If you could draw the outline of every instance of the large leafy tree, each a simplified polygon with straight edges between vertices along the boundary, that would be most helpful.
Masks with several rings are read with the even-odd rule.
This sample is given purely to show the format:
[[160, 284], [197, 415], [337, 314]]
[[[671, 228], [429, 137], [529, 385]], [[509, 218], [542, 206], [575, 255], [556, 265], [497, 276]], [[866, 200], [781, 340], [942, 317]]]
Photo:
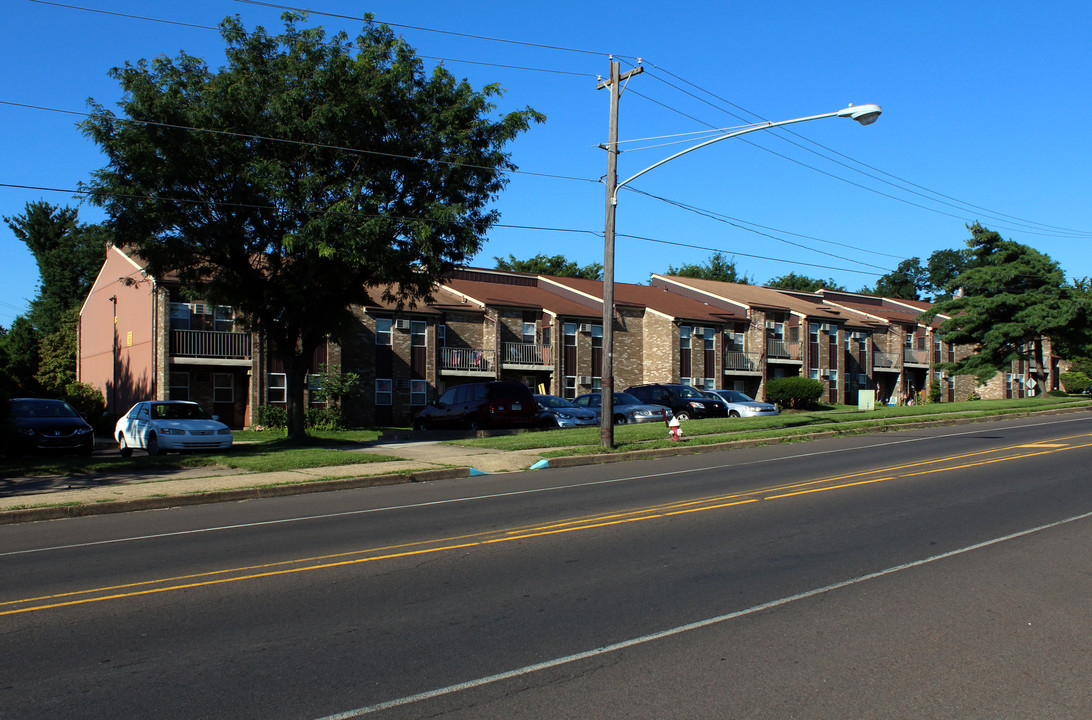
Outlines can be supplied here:
[[1008, 367], [1015, 358], [1022, 358], [1033, 363], [1036, 393], [1045, 390], [1047, 359], [1044, 355], [1043, 337], [1048, 337], [1061, 346], [1086, 346], [1092, 338], [1092, 300], [1078, 297], [1067, 284], [1061, 268], [1048, 256], [1020, 243], [1008, 240], [976, 223], [969, 227], [973, 237], [968, 240], [967, 264], [953, 282], [960, 290], [950, 299], [936, 303], [923, 319], [929, 320], [939, 314], [948, 316], [938, 331], [945, 342], [974, 345], [975, 351], [965, 359], [946, 365], [946, 369], [956, 374], [974, 374], [981, 383]]
[[31, 301], [27, 319], [44, 335], [58, 331], [67, 311], [81, 305], [104, 261], [106, 245], [110, 238], [108, 229], [98, 224], [83, 224], [78, 221], [78, 210], [68, 207], [57, 207], [43, 201], [28, 203], [23, 214], [3, 218], [17, 238], [26, 244], [35, 257], [41, 279], [36, 298]]
[[154, 273], [177, 272], [181, 282], [213, 302], [232, 306], [268, 339], [287, 374], [289, 437], [304, 436], [303, 386], [310, 359], [319, 343], [352, 323], [351, 306], [365, 302], [368, 288], [381, 288], [386, 299], [406, 304], [428, 296], [438, 279], [473, 256], [499, 215], [487, 206], [506, 183], [505, 171], [515, 168], [503, 146], [544, 116], [530, 109], [497, 116], [492, 99], [502, 92], [495, 84], [476, 90], [439, 66], [428, 75], [411, 47], [368, 16], [355, 42], [342, 32], [328, 39], [321, 28], [301, 28], [304, 15], [285, 13], [283, 34], [269, 35], [261, 26], [248, 32], [236, 17], [220, 23], [228, 64], [213, 72], [202, 59], [183, 54], [125, 65], [110, 71], [125, 93], [120, 105], [124, 120], [97, 103], [83, 130], [100, 145], [109, 162], [90, 183], [93, 200], [107, 208], [119, 240], [136, 248]]
[[738, 272], [735, 261], [727, 259], [722, 253], [716, 252], [703, 264], [684, 264], [678, 267], [669, 266], [665, 274], [686, 277], [742, 284], [752, 284], [754, 279]]
[[547, 256], [540, 253], [528, 259], [520, 260], [510, 253], [507, 259], [495, 256], [496, 269], [514, 272], [519, 272], [597, 280], [602, 279], [603, 264], [599, 263], [591, 263], [585, 266], [580, 266], [574, 261], [570, 261], [562, 255]]
[[825, 289], [837, 291], [846, 291], [845, 287], [838, 284], [832, 279], [823, 280], [791, 272], [785, 275], [771, 279], [765, 286], [772, 288], [808, 292], [815, 292], [821, 289]]

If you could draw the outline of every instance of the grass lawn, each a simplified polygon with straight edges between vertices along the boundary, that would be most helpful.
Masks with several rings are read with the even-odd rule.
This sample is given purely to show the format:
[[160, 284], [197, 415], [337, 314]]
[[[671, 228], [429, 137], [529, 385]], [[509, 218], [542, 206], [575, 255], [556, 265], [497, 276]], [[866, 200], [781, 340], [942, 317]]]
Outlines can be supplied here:
[[[970, 419], [1064, 407], [1087, 407], [1092, 403], [1084, 397], [1044, 397], [1013, 400], [975, 401], [878, 408], [864, 413], [850, 406], [827, 407], [812, 411], [786, 411], [776, 417], [690, 420], [683, 424], [683, 441], [689, 444], [710, 444], [739, 439], [758, 439], [769, 438], [773, 441], [790, 441], [795, 437], [823, 430], [850, 433], [873, 430], [878, 426], [887, 430], [897, 430], [900, 426], [925, 420], [946, 419]], [[449, 441], [453, 444], [507, 450], [547, 449], [546, 457], [603, 452], [598, 428], [578, 428]], [[615, 426], [615, 452], [671, 446], [663, 422]]]

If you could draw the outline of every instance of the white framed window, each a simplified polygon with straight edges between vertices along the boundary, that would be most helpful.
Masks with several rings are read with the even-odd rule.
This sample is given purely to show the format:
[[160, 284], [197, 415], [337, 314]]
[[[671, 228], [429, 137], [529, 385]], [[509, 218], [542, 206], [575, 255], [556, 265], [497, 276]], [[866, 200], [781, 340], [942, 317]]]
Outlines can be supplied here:
[[712, 390], [716, 389], [715, 382], [715, 378], [704, 378], [704, 385], [703, 389], [708, 390]]
[[568, 399], [572, 399], [576, 397], [577, 380], [577, 376], [565, 376], [564, 381], [563, 396]]
[[446, 324], [438, 324], [437, 327], [437, 337], [440, 347], [447, 347], [447, 328]]
[[272, 403], [284, 404], [287, 400], [286, 387], [286, 373], [270, 373], [268, 377], [267, 402]]
[[173, 400], [190, 400], [190, 373], [182, 371], [170, 372], [169, 381], [169, 398]]
[[423, 406], [427, 404], [427, 389], [428, 391], [427, 381], [423, 380], [410, 380], [410, 402], [411, 406]]
[[232, 307], [228, 306], [216, 306], [214, 310], [214, 323], [213, 321], [214, 330], [224, 332], [231, 332], [234, 328], [234, 312]]
[[687, 350], [691, 349], [691, 337], [693, 328], [687, 325], [679, 326], [680, 336], [680, 349]]
[[542, 329], [542, 345], [547, 347], [551, 345], [551, 341], [552, 329], [549, 325], [544, 325]]
[[170, 305], [170, 328], [173, 330], [187, 330], [191, 329], [191, 314], [190, 305], [183, 303], [172, 303]]
[[831, 371], [829, 377], [829, 388], [832, 390], [837, 390], [838, 386], [838, 373], [835, 371]]
[[392, 346], [392, 340], [393, 318], [376, 318], [376, 345], [381, 346]]
[[411, 346], [416, 347], [426, 347], [426, 331], [427, 325], [426, 321], [415, 320], [410, 322], [411, 340]]
[[688, 377], [684, 377], [680, 378], [680, 384], [681, 384], [685, 386], [691, 386], [692, 384], [692, 378]]
[[535, 344], [536, 340], [536, 326], [534, 322], [522, 322], [522, 342], [525, 344]]
[[393, 403], [393, 379], [376, 379], [375, 384], [376, 406], [391, 406]]
[[819, 369], [814, 368], [809, 370], [809, 378], [815, 380], [820, 381], [820, 373]]
[[601, 392], [602, 388], [602, 378], [593, 376], [591, 386], [591, 392]]
[[234, 376], [229, 373], [213, 373], [213, 403], [234, 403]]

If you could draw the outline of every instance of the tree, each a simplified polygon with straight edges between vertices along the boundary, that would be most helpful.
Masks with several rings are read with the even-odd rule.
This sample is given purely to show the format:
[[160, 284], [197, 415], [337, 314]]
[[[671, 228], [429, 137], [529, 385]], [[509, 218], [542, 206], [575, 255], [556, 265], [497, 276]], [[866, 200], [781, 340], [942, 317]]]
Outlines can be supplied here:
[[766, 285], [767, 287], [788, 290], [807, 292], [815, 292], [821, 289], [826, 289], [845, 292], [846, 288], [838, 284], [832, 279], [825, 280], [812, 278], [804, 275], [797, 275], [794, 271], [786, 275], [771, 279]]
[[1010, 366], [1013, 359], [1021, 358], [1032, 363], [1036, 394], [1045, 390], [1047, 360], [1044, 356], [1043, 338], [1048, 337], [1061, 345], [1086, 346], [1092, 339], [1092, 300], [1076, 297], [1071, 287], [1065, 285], [1063, 271], [1048, 256], [1020, 243], [1004, 239], [976, 223], [968, 227], [973, 236], [968, 241], [968, 265], [953, 281], [962, 291], [961, 295], [935, 304], [922, 318], [927, 322], [937, 315], [949, 316], [938, 329], [941, 339], [952, 344], [973, 344], [976, 350], [965, 359], [943, 365], [944, 369], [956, 374], [974, 374], [981, 383]]
[[9, 329], [0, 338], [0, 358], [4, 363], [2, 374], [12, 397], [29, 396], [36, 396], [41, 393], [41, 386], [35, 377], [40, 367], [40, 347], [41, 335], [25, 316], [17, 316]]
[[474, 255], [499, 215], [487, 206], [506, 184], [505, 172], [515, 167], [502, 147], [544, 116], [529, 108], [494, 118], [497, 84], [477, 90], [439, 66], [427, 76], [413, 48], [367, 16], [354, 43], [342, 32], [327, 40], [322, 28], [300, 28], [302, 14], [284, 13], [284, 33], [271, 37], [261, 26], [249, 33], [235, 17], [220, 24], [228, 64], [213, 73], [201, 59], [184, 54], [125, 65], [109, 71], [123, 89], [122, 120], [96, 102], [82, 128], [103, 150], [109, 163], [94, 175], [89, 187], [93, 201], [106, 208], [119, 241], [134, 247], [155, 275], [176, 272], [182, 284], [212, 303], [229, 305], [265, 337], [286, 371], [289, 438], [305, 436], [303, 388], [314, 348], [354, 323], [350, 307], [367, 302], [369, 287], [400, 305], [428, 298], [438, 280]]
[[75, 307], [65, 311], [56, 331], [42, 337], [39, 343], [39, 366], [34, 378], [51, 396], [60, 397], [65, 393], [68, 386], [76, 381], [76, 361], [77, 331], [79, 319], [79, 309]]
[[35, 328], [47, 335], [56, 332], [62, 323], [65, 312], [82, 304], [88, 293], [103, 263], [107, 243], [110, 238], [109, 230], [100, 225], [79, 224], [77, 210], [69, 207], [60, 208], [42, 201], [28, 203], [22, 215], [3, 218], [17, 238], [26, 244], [35, 257], [41, 278], [37, 297], [31, 301], [28, 318]]
[[602, 279], [603, 264], [595, 262], [582, 267], [575, 262], [567, 260], [563, 255], [546, 256], [540, 253], [531, 258], [524, 260], [520, 260], [510, 253], [507, 260], [494, 256], [496, 269], [514, 272], [519, 272], [594, 280]]
[[895, 270], [880, 277], [874, 288], [862, 288], [861, 293], [899, 299], [918, 300], [920, 291], [926, 286], [926, 271], [919, 258], [913, 257], [900, 262]]
[[679, 276], [742, 284], [752, 284], [754, 279], [738, 273], [735, 261], [727, 259], [722, 253], [716, 252], [702, 265], [686, 264], [679, 267], [669, 266], [665, 274]]
[[960, 273], [968, 267], [970, 259], [966, 251], [948, 249], [936, 250], [930, 255], [925, 268], [925, 285], [923, 290], [932, 296], [932, 301], [937, 302], [949, 299], [958, 288], [954, 284]]

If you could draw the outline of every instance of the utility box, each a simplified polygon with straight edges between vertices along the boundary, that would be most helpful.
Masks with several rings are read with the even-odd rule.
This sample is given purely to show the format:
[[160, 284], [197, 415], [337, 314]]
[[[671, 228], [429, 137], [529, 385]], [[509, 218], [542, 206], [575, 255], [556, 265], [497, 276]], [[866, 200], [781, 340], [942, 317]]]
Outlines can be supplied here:
[[859, 411], [871, 411], [875, 409], [875, 390], [858, 390], [858, 407]]

